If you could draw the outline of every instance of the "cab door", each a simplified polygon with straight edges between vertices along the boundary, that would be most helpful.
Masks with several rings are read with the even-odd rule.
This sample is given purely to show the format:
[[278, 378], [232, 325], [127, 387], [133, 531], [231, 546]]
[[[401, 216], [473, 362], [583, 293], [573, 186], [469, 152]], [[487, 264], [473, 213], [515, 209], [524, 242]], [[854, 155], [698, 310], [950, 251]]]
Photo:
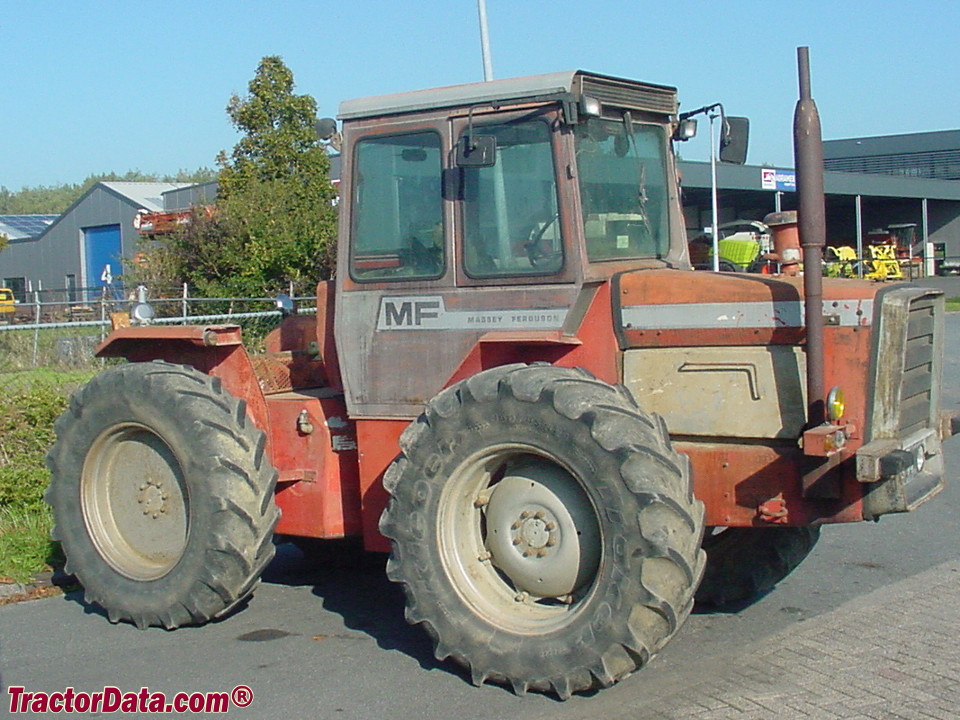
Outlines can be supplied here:
[[353, 417], [416, 417], [426, 402], [444, 387], [476, 345], [493, 334], [562, 329], [577, 291], [575, 267], [579, 264], [563, 231], [570, 221], [561, 199], [557, 158], [557, 110], [546, 109], [533, 113], [500, 113], [474, 119], [473, 131], [496, 137], [497, 163], [487, 168], [456, 167], [454, 144], [468, 128], [465, 116], [391, 126], [386, 130], [377, 124], [351, 129], [346, 144], [353, 149], [344, 163], [345, 206], [342, 210], [336, 336], [348, 408]]

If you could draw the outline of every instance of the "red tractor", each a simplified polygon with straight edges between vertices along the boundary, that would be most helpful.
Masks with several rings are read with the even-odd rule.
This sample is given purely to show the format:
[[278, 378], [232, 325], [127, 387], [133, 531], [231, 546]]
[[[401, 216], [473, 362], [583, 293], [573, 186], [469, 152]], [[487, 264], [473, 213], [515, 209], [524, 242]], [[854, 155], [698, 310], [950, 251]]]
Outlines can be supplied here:
[[[638, 669], [667, 644], [697, 601], [732, 604], [771, 587], [805, 558], [822, 524], [860, 521], [915, 508], [943, 486], [942, 439], [949, 433], [939, 410], [944, 305], [938, 290], [845, 281], [822, 283], [822, 323], [814, 329], [801, 277], [719, 274], [690, 270], [672, 143], [682, 123], [675, 89], [583, 72], [567, 72], [345, 102], [341, 107], [343, 162], [337, 279], [318, 286], [316, 317], [292, 314], [268, 337], [266, 354], [249, 355], [237, 326], [122, 328], [111, 334], [96, 352], [130, 361], [105, 370], [72, 398], [49, 456], [56, 529], [72, 572], [113, 621], [170, 628], [221, 617], [248, 596], [274, 552], [274, 535], [305, 539], [361, 538], [367, 550], [391, 552], [386, 573], [405, 588], [408, 621], [422, 624], [436, 644], [436, 655], [465, 665], [477, 685], [489, 681], [560, 695], [610, 685]], [[808, 384], [808, 354], [815, 339], [825, 351]]]

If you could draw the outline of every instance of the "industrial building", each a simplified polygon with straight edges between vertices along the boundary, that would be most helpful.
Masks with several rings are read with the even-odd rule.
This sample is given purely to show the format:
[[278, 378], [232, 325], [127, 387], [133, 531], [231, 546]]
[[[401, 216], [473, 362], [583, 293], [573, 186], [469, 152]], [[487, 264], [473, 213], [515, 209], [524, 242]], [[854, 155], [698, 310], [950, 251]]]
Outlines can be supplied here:
[[[930, 253], [934, 272], [940, 269], [944, 261], [960, 260], [960, 181], [902, 175], [825, 171], [827, 245], [861, 246], [872, 236], [884, 234], [892, 226], [916, 225], [917, 257]], [[792, 169], [719, 164], [718, 171], [719, 224], [740, 219], [760, 220], [769, 212], [796, 209], [795, 174]], [[712, 225], [710, 163], [681, 161], [679, 165], [682, 174], [684, 211], [688, 236], [692, 239]]]
[[[61, 215], [35, 216], [0, 216], [0, 231], [8, 236], [8, 246], [0, 254], [0, 279], [3, 287], [11, 288], [20, 302], [26, 301], [31, 292], [62, 290], [64, 296], [55, 299], [71, 301], [86, 299], [85, 293], [98, 294], [122, 275], [124, 263], [135, 255], [140, 238], [133, 219], [143, 211], [173, 210], [197, 204], [208, 186], [171, 183], [99, 182], [88, 190]], [[3, 227], [12, 225], [20, 228], [20, 232], [8, 233]], [[28, 230], [23, 218], [34, 218]]]
[[947, 180], [960, 180], [960, 130], [941, 131], [833, 140], [824, 142], [824, 169], [831, 171], [879, 174]]

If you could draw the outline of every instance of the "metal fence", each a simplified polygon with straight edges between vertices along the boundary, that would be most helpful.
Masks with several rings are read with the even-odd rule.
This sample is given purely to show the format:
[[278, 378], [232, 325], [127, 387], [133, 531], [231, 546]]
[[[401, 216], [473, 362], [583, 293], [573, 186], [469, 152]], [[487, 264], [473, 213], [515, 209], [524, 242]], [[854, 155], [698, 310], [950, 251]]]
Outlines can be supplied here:
[[[104, 363], [93, 356], [94, 350], [110, 331], [112, 314], [129, 312], [137, 300], [137, 290], [118, 292], [113, 287], [110, 292], [102, 292], [95, 301], [78, 301], [50, 291], [30, 293], [27, 301], [16, 304], [16, 312], [0, 320], [0, 362], [0, 392], [11, 382], [22, 383], [38, 371], [66, 372], [87, 369], [94, 371]], [[146, 297], [156, 315], [155, 324], [234, 324], [242, 326], [245, 341], [255, 350], [266, 334], [280, 323], [281, 315], [274, 297], [194, 297], [185, 286], [177, 297]], [[293, 297], [301, 314], [315, 312], [315, 296]]]

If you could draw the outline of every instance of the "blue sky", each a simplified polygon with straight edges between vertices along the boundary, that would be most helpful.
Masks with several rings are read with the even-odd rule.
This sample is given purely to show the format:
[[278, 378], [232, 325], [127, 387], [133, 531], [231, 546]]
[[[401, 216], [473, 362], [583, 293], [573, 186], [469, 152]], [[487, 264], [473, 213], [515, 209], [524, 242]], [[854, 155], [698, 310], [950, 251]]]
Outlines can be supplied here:
[[[231, 148], [238, 138], [224, 111], [231, 93], [244, 93], [261, 56], [279, 54], [294, 72], [298, 92], [314, 95], [321, 115], [335, 115], [341, 99], [482, 80], [476, 0], [366, 0], [263, 2], [208, 0], [204, 2], [2, 0], [0, 19], [3, 77], [0, 123], [0, 184], [10, 189], [78, 181], [92, 173], [130, 170], [163, 173], [212, 165], [219, 150]], [[719, 101], [733, 114], [750, 116], [752, 137], [748, 162], [792, 166], [791, 120], [797, 97], [796, 46], [810, 46], [813, 94], [820, 110], [825, 139], [960, 128], [960, 4], [951, 2], [738, 1], [632, 2], [622, 0], [487, 0], [494, 74], [498, 78], [579, 68], [677, 86], [684, 110]], [[709, 137], [704, 133], [680, 150], [686, 159], [709, 159]]]

